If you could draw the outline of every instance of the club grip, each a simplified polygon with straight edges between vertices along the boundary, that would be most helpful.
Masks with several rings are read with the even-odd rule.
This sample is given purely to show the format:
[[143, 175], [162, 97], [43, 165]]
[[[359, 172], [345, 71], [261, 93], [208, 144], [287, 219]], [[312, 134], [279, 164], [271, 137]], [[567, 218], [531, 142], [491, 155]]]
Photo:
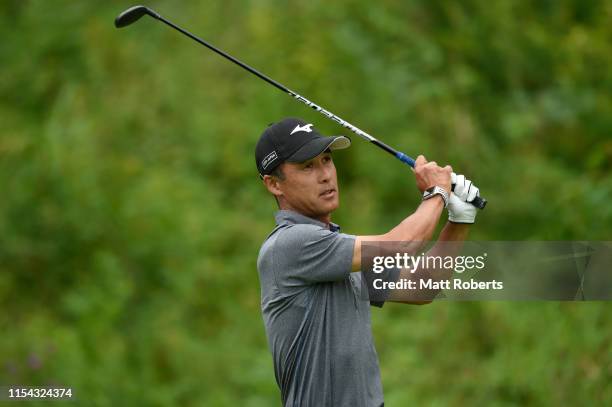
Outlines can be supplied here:
[[484, 209], [487, 204], [487, 200], [481, 197], [477, 196], [474, 200], [470, 202], [473, 205], [479, 209]]
[[415, 160], [403, 153], [398, 151], [399, 152], [395, 152], [395, 154], [396, 158], [413, 168], [414, 168], [415, 164]]
[[[470, 202], [468, 202], [477, 208], [482, 210], [483, 209], [484, 209], [487, 204], [487, 200], [486, 199], [479, 196], [477, 196]], [[455, 188], [455, 184], [452, 184], [451, 189], [453, 192]]]
[[[398, 159], [404, 163], [414, 168], [415, 164], [415, 160], [403, 153], [398, 151], [391, 151], [396, 157]], [[487, 204], [487, 200], [477, 195], [470, 203], [474, 206], [479, 209], [484, 209]], [[454, 189], [455, 185], [453, 183], [451, 191], [455, 190]]]

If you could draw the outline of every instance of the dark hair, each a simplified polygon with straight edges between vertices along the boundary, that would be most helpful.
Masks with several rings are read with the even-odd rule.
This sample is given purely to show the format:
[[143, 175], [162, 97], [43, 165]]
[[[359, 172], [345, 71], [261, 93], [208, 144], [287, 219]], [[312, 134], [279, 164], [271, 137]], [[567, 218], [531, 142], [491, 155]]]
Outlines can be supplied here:
[[285, 179], [285, 176], [281, 168], [281, 165], [278, 165], [270, 174], [270, 175], [275, 177], [282, 181], [283, 180]]
[[[282, 170], [281, 167], [282, 163], [281, 165], [278, 165], [274, 170], [273, 169], [269, 175], [277, 178], [282, 181], [285, 179], [285, 175]], [[276, 202], [279, 209], [280, 209], [280, 203], [277, 197], [275, 195], [274, 198]]]

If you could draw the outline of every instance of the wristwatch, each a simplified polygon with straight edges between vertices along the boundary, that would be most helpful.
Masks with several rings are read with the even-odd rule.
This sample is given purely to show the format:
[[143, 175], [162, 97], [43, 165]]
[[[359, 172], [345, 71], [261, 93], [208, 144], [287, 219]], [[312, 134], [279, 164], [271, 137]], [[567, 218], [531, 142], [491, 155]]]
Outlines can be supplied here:
[[424, 191], [422, 200], [424, 201], [433, 197], [436, 195], [440, 195], [442, 198], [444, 202], [444, 207], [446, 208], [448, 204], [449, 198], [449, 193], [443, 188], [438, 186], [434, 186], [429, 188]]

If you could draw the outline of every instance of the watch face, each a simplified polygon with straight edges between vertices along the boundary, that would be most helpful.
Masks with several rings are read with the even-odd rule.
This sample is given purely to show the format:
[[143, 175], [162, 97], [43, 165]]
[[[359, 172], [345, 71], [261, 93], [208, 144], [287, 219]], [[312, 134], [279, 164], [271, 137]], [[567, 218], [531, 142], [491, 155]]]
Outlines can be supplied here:
[[424, 197], [430, 197], [435, 191], [436, 187], [434, 186], [425, 190], [424, 195]]
[[445, 208], [448, 203], [448, 193], [442, 188], [437, 186], [433, 186], [433, 187], [426, 189], [423, 194], [423, 198], [421, 199], [425, 200], [429, 199], [436, 195], [440, 195], [444, 202], [445, 206]]

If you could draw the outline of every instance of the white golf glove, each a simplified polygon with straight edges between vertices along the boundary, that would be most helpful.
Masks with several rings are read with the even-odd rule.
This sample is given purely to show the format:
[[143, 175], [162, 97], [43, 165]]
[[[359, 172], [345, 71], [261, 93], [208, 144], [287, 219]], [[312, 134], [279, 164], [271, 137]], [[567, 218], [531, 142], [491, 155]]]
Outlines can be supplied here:
[[465, 176], [460, 174], [458, 175], [453, 172], [451, 175], [451, 182], [454, 187], [454, 189], [450, 196], [448, 207], [449, 221], [455, 223], [474, 224], [476, 215], [478, 209], [470, 203], [476, 196], [479, 196], [479, 189], [469, 180]]

